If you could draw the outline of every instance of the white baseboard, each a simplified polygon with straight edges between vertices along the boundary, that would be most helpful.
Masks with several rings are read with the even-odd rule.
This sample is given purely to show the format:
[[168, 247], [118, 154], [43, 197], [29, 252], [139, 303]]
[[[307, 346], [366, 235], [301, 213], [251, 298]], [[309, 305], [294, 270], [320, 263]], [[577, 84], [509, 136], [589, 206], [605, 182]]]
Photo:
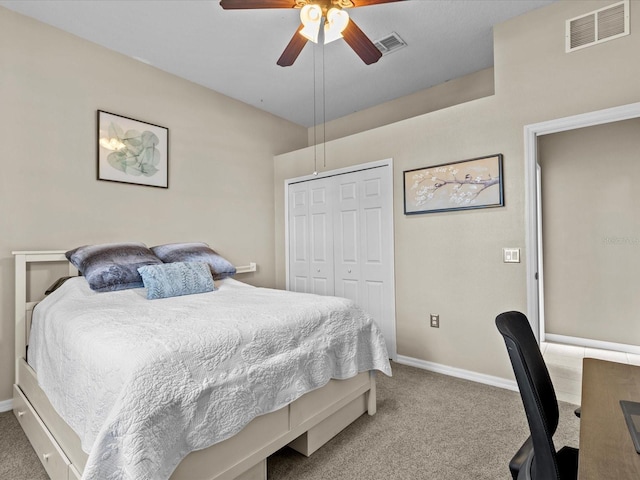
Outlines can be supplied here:
[[545, 342], [552, 342], [573, 345], [590, 348], [623, 352], [639, 355], [640, 353], [640, 346], [636, 345], [624, 344], [576, 337], [554, 334], [545, 333]]
[[0, 413], [9, 411], [13, 409], [13, 400], [11, 399], [7, 399], [9, 400], [0, 401]]
[[430, 371], [489, 385], [514, 391], [519, 391], [515, 380], [510, 380], [502, 378], [471, 371], [448, 366], [401, 355], [397, 355], [397, 363], [419, 368]]

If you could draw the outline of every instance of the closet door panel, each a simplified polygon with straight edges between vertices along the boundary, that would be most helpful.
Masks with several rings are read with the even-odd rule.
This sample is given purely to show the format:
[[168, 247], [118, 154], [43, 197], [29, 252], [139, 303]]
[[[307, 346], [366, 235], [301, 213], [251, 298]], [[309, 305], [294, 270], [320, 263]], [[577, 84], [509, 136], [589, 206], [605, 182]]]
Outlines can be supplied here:
[[384, 263], [383, 238], [384, 219], [383, 210], [384, 206], [383, 202], [381, 186], [381, 179], [377, 174], [379, 172], [363, 172], [363, 176], [370, 176], [374, 173], [377, 175], [372, 178], [366, 178], [362, 181], [360, 207], [362, 211], [362, 222], [361, 227], [363, 234], [363, 240], [362, 244], [363, 254], [363, 260], [365, 264], [370, 265], [380, 266]]
[[[367, 290], [367, 282], [378, 283], [383, 286], [388, 274], [388, 263], [383, 246], [383, 230], [384, 226], [382, 206], [363, 208], [361, 219], [361, 224], [362, 238], [360, 243], [361, 255], [360, 270], [359, 275], [362, 282], [361, 288]], [[367, 303], [362, 305], [370, 311], [372, 310]], [[363, 298], [370, 298], [367, 293], [363, 291]]]
[[308, 261], [307, 222], [308, 217], [305, 215], [295, 215], [292, 219], [292, 241], [294, 242], [293, 249], [293, 256], [294, 262], [298, 263], [300, 262], [304, 263]]
[[363, 256], [363, 260], [366, 264], [381, 265], [383, 261], [382, 242], [382, 207], [364, 208], [363, 215], [363, 243], [364, 249]]
[[308, 187], [303, 184], [295, 184], [289, 186], [289, 211], [288, 215], [289, 223], [289, 289], [298, 292], [308, 293], [309, 285], [309, 251], [310, 247], [308, 233], [309, 229], [308, 202]]
[[360, 295], [360, 290], [359, 281], [356, 279], [343, 278], [340, 283], [341, 291], [339, 295], [337, 291], [335, 296], [337, 296], [351, 300], [358, 305], [362, 306]]
[[319, 295], [333, 295], [333, 291], [330, 292], [328, 282], [326, 278], [320, 278], [314, 276], [312, 279], [312, 287], [310, 292]]
[[336, 282], [335, 295], [352, 300], [360, 305], [359, 265], [360, 261], [360, 215], [358, 209], [358, 187], [356, 174], [345, 174], [336, 178], [338, 195], [337, 201], [334, 207], [334, 217], [335, 233], [334, 237], [335, 247], [335, 270]]
[[363, 304], [367, 304], [367, 311], [372, 315], [374, 319], [378, 319], [378, 326], [384, 317], [385, 291], [384, 282], [374, 281], [364, 281], [365, 297]]
[[309, 274], [311, 278], [311, 293], [323, 295], [334, 295], [334, 263], [333, 240], [333, 229], [331, 205], [332, 191], [332, 183], [327, 179], [309, 181], [310, 205], [309, 209], [310, 219], [310, 247], [311, 251], [309, 269]]
[[359, 241], [358, 235], [359, 231], [359, 218], [357, 210], [348, 210], [339, 212], [339, 231], [340, 235], [338, 239], [340, 250], [340, 254], [339, 259], [341, 263], [353, 265], [357, 264], [359, 259], [358, 245]]
[[393, 236], [391, 191], [383, 186], [390, 184], [390, 170], [384, 169], [372, 169], [361, 172], [360, 182], [359, 203], [361, 213], [360, 222], [360, 228], [363, 233], [360, 244], [362, 260], [360, 274], [361, 301], [360, 306], [371, 314], [385, 337], [390, 355], [395, 357], [395, 317], [393, 275]]
[[304, 276], [296, 276], [292, 278], [294, 279], [290, 279], [290, 290], [297, 292], [306, 293], [309, 291], [308, 286], [308, 277]]

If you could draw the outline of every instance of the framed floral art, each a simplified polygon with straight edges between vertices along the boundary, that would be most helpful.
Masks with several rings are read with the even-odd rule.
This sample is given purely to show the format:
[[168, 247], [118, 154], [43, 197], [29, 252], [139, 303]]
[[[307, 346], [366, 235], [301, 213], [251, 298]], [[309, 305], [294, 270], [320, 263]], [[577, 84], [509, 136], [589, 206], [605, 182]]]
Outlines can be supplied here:
[[97, 179], [101, 180], [142, 185], [163, 188], [168, 188], [168, 129], [163, 127], [107, 112], [98, 110], [97, 121]]
[[495, 207], [504, 205], [502, 173], [503, 154], [493, 155], [451, 163], [404, 171], [404, 211], [405, 215]]

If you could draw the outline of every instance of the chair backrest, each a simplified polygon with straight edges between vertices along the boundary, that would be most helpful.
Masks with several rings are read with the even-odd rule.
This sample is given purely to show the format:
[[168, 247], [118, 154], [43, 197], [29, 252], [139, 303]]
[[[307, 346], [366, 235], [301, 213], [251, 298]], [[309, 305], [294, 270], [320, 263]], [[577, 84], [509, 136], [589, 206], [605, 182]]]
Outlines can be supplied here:
[[556, 395], [546, 366], [528, 320], [525, 315], [519, 312], [506, 312], [496, 316], [496, 325], [505, 342], [520, 392], [528, 422], [533, 443], [533, 456], [530, 475], [532, 479], [542, 479], [547, 480], [560, 478], [557, 461], [555, 447], [552, 438], [558, 426], [559, 413]]

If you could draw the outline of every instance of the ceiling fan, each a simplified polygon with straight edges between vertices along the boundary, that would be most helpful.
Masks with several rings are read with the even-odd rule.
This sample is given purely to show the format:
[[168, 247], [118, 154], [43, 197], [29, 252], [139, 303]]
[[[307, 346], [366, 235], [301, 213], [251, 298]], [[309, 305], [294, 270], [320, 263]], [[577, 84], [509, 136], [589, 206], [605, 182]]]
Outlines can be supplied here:
[[382, 54], [369, 38], [364, 33], [349, 17], [345, 9], [394, 2], [403, 0], [221, 0], [220, 4], [223, 9], [255, 9], [278, 8], [297, 8], [301, 10], [301, 24], [276, 63], [281, 66], [291, 66], [295, 61], [309, 39], [317, 44], [323, 18], [324, 20], [324, 44], [343, 38], [359, 57], [368, 65], [378, 61]]

